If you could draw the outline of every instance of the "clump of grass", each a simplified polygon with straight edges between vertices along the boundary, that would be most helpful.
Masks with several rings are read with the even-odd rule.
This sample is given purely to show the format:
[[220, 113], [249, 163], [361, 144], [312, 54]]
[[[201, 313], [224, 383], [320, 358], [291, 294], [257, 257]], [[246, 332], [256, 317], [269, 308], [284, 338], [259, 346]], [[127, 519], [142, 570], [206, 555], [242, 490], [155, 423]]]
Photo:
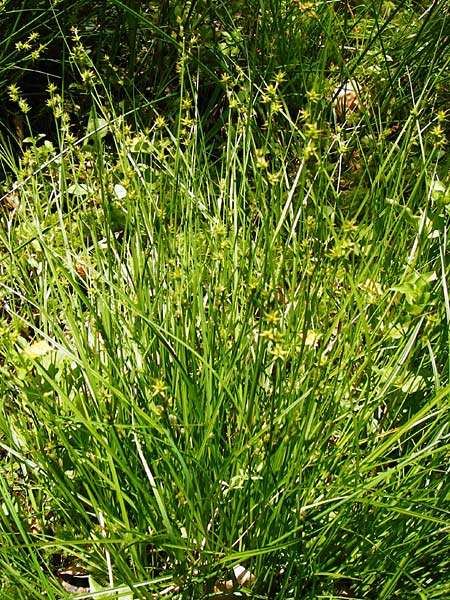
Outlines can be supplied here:
[[[2, 198], [1, 260], [0, 417], [0, 585], [4, 598], [68, 598], [67, 579], [90, 587], [78, 597], [173, 598], [220, 597], [224, 588], [239, 590], [233, 568], [240, 564], [251, 576], [238, 592], [252, 598], [444, 598], [448, 587], [448, 394], [449, 390], [448, 325], [450, 318], [446, 263], [449, 186], [444, 153], [447, 115], [440, 110], [441, 79], [428, 73], [425, 85], [405, 94], [397, 122], [386, 123], [375, 93], [361, 81], [357, 112], [333, 115], [333, 90], [351, 77], [364, 76], [357, 57], [374, 51], [378, 72], [389, 72], [385, 34], [394, 47], [395, 23], [410, 12], [370, 10], [335, 16], [323, 2], [315, 9], [278, 3], [279, 17], [298, 10], [313, 34], [326, 36], [311, 73], [303, 70], [303, 91], [296, 107], [286, 67], [261, 73], [258, 51], [244, 53], [251, 14], [243, 14], [241, 46], [223, 46], [216, 91], [218, 119], [212, 124], [204, 105], [203, 60], [191, 61], [180, 38], [176, 92], [144, 106], [148, 127], [140, 127], [139, 105], [129, 114], [122, 114], [77, 34], [73, 34], [90, 111], [79, 137], [75, 136], [57, 88], [48, 89], [59, 137], [53, 142], [31, 135], [9, 191]], [[351, 70], [332, 34], [337, 22], [345, 39], [357, 34], [354, 20], [366, 29]], [[276, 24], [269, 7], [254, 22], [255, 33], [267, 36]], [[344, 72], [329, 67], [330, 50]]]

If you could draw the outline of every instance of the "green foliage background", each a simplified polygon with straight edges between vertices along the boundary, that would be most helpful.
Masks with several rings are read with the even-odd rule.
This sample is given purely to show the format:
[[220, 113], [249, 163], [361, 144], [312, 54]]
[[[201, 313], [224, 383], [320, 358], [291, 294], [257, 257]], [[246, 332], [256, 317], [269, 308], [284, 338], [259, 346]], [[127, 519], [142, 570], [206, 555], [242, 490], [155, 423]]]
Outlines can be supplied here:
[[[0, 157], [0, 589], [2, 598], [372, 598], [448, 598], [449, 404], [449, 359], [448, 232], [450, 197], [448, 138], [450, 18], [447, 2], [204, 1], [0, 2]], [[340, 110], [337, 99], [350, 80], [354, 87], [353, 110]], [[241, 587], [232, 573], [239, 564], [253, 576]]]

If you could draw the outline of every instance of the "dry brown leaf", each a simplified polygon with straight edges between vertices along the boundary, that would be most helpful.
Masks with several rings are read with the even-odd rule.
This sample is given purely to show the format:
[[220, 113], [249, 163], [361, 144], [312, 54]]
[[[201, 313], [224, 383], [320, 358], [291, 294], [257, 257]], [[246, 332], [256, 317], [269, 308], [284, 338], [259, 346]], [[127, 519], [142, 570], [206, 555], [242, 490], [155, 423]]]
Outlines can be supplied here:
[[359, 90], [357, 82], [354, 80], [348, 80], [343, 86], [339, 86], [335, 89], [333, 94], [334, 102], [334, 106], [338, 120], [343, 121], [353, 112], [361, 111], [361, 104], [359, 98]]
[[[249, 571], [241, 565], [236, 565], [233, 569], [234, 579], [222, 580], [217, 582], [214, 586], [214, 592], [232, 592], [236, 590], [238, 586], [244, 585], [242, 586], [251, 585], [255, 580], [255, 576]], [[224, 598], [224, 595], [219, 597]]]

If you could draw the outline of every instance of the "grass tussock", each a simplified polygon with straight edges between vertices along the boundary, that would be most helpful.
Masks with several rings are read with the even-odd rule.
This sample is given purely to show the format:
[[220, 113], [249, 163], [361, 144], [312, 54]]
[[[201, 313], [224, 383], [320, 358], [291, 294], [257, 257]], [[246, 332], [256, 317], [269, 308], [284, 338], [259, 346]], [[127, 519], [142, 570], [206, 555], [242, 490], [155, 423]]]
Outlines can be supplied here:
[[[114, 0], [86, 15], [84, 2], [74, 3], [81, 27], [75, 28], [58, 6], [35, 13], [31, 25], [48, 36], [48, 23], [58, 24], [60, 32], [44, 39], [43, 56], [61, 42], [65, 58], [59, 78], [46, 81], [45, 104], [33, 104], [26, 77], [7, 83], [8, 109], [0, 133], [0, 160], [3, 171], [0, 222], [0, 587], [2, 599], [133, 598], [420, 599], [446, 598], [449, 594], [449, 357], [448, 232], [450, 197], [448, 146], [448, 11], [444, 2], [383, 2], [347, 3], [275, 1], [222, 4], [162, 2], [160, 11]], [[0, 2], [0, 21], [16, 24], [0, 53], [0, 73], [5, 77], [18, 52], [33, 51], [35, 40], [20, 20], [27, 15]], [[111, 45], [111, 57], [95, 54], [101, 23]]]

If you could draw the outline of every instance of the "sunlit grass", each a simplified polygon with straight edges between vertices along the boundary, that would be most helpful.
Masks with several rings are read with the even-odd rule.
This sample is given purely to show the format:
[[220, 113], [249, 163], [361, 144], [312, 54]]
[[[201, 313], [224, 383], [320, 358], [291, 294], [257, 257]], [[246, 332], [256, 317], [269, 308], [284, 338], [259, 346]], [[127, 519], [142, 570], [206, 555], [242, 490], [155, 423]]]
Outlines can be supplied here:
[[[68, 584], [90, 588], [78, 597], [173, 598], [230, 597], [231, 590], [251, 598], [444, 598], [448, 594], [449, 404], [447, 249], [449, 191], [444, 153], [446, 116], [429, 108], [439, 101], [440, 74], [406, 97], [399, 113], [386, 99], [386, 111], [402, 120], [388, 123], [375, 90], [362, 82], [356, 111], [337, 115], [332, 92], [350, 76], [365, 77], [359, 64], [342, 79], [326, 69], [332, 43], [320, 48], [314, 81], [305, 74], [306, 95], [295, 108], [287, 70], [280, 66], [266, 77], [256, 70], [259, 55], [250, 56], [247, 70], [224, 48], [220, 118], [213, 124], [203, 117], [202, 78], [188, 60], [180, 62], [177, 112], [165, 115], [154, 102], [150, 126], [139, 128], [139, 105], [134, 115], [122, 116], [102, 82], [91, 82], [92, 113], [77, 142], [57, 119], [60, 148], [37, 138], [25, 143], [25, 153], [2, 202], [0, 285], [0, 409], [0, 588], [4, 598], [66, 598]], [[380, 76], [389, 72], [368, 13], [361, 16]], [[332, 14], [321, 4], [319, 16], [305, 13], [314, 36], [319, 25], [332, 40]], [[394, 36], [395, 16], [371, 13]], [[347, 21], [339, 20], [342, 35], [350, 35]], [[237, 566], [243, 566], [248, 579], [239, 580]]]

